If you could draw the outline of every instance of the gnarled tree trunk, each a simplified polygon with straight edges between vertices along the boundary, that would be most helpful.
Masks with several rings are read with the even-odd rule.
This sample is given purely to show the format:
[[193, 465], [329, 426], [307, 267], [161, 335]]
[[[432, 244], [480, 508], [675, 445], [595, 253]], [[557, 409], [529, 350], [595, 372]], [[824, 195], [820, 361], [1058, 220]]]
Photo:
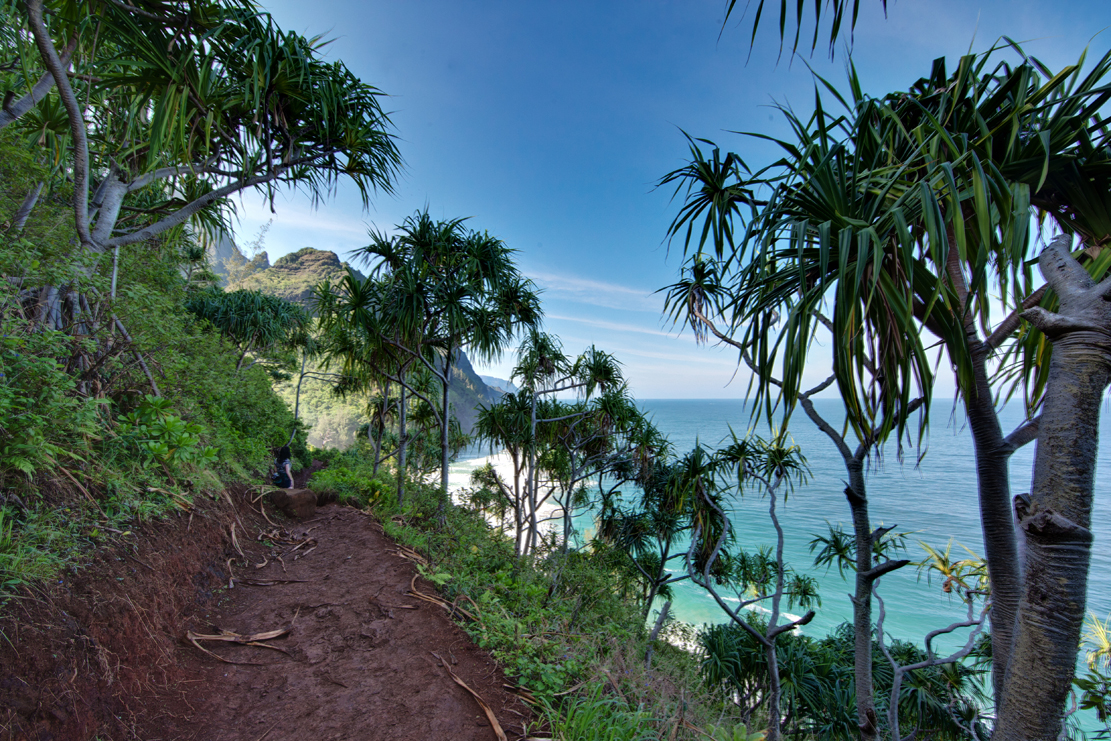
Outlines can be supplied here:
[[1091, 516], [1101, 400], [1111, 377], [1111, 280], [1096, 285], [1084, 268], [1070, 255], [1068, 236], [1056, 237], [1039, 258], [1039, 266], [1048, 284], [1061, 300], [1057, 314], [1036, 307], [1022, 314], [1052, 341], [1053, 349], [1035, 456], [1032, 490], [1028, 496], [1016, 497], [1016, 512], [1025, 541], [1023, 589], [1016, 622], [1013, 647], [998, 710], [995, 741], [1056, 740], [1061, 730], [1064, 705], [1072, 683], [1084, 615], [1092, 539]]

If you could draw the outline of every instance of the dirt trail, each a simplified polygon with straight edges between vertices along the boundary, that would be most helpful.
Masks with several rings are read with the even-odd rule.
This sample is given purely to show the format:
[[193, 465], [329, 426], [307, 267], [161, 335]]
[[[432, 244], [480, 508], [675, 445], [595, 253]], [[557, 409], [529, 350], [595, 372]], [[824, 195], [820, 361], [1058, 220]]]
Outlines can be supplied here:
[[[265, 665], [223, 663], [188, 645], [180, 649], [188, 676], [175, 697], [167, 697], [159, 727], [146, 729], [147, 740], [308, 741], [363, 739], [378, 741], [489, 741], [497, 737], [478, 702], [451, 678], [432, 652], [441, 656], [453, 672], [489, 704], [509, 739], [522, 739], [529, 709], [503, 687], [504, 677], [494, 661], [449, 620], [443, 607], [409, 596], [411, 581], [417, 572], [371, 517], [352, 508], [333, 505], [321, 508], [314, 520], [282, 526], [289, 530], [267, 544], [239, 541], [253, 564], [271, 558], [262, 569], [233, 567], [237, 582], [211, 609], [196, 616], [190, 629], [208, 635], [229, 631], [244, 635], [290, 627], [289, 635], [261, 642], [286, 652], [205, 640], [201, 645], [227, 660]], [[431, 595], [435, 588], [418, 578], [417, 589]], [[284, 567], [272, 554], [283, 555]]]

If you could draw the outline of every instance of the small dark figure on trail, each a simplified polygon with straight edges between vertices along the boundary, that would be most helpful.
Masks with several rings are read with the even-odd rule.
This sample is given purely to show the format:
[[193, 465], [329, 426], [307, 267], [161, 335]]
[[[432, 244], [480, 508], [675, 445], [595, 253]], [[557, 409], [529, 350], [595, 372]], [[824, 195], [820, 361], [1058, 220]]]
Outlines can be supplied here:
[[273, 485], [281, 488], [290, 489], [294, 488], [291, 465], [291, 451], [288, 445], [280, 448], [276, 456], [276, 473], [272, 476]]

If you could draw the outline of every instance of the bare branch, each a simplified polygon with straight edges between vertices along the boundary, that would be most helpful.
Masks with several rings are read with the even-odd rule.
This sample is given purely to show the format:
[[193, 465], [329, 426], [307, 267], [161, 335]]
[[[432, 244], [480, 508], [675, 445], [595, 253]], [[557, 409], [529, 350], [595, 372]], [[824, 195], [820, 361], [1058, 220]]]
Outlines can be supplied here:
[[231, 175], [231, 173], [215, 168], [214, 160], [209, 163], [162, 167], [140, 176], [127, 184], [127, 192], [133, 192], [149, 185], [158, 180], [189, 174], [197, 175], [206, 174]]
[[690, 306], [691, 312], [711, 333], [721, 341], [743, 351], [745, 351], [745, 346], [719, 331], [714, 322], [708, 318], [692, 303]]
[[808, 394], [799, 396], [799, 402], [808, 416], [822, 432], [826, 434], [834, 443], [846, 462], [852, 461], [854, 458], [852, 452], [846, 443], [843, 436], [834, 429], [816, 410]]
[[[17, 100], [7, 102], [0, 111], [0, 131], [4, 128], [29, 111], [41, 100], [47, 95], [55, 83], [53, 73], [49, 70], [44, 73], [27, 94]], [[77, 44], [76, 34], [67, 44], [59, 60], [62, 67], [66, 69]]]
[[328, 156], [338, 150], [327, 151], [274, 168], [274, 172], [240, 179], [218, 189], [212, 191], [196, 199], [169, 216], [155, 223], [137, 231], [111, 239], [106, 246], [113, 247], [143, 242], [169, 229], [184, 223], [195, 214], [213, 203], [242, 190], [279, 179], [291, 168], [305, 164], [310, 161]]
[[54, 79], [67, 114], [73, 138], [74, 155], [73, 160], [75, 229], [82, 244], [93, 245], [88, 226], [88, 142], [83, 115], [66, 73], [67, 63], [62, 62], [45, 26], [43, 19], [43, 0], [27, 0], [30, 29], [45, 65]]
[[1008, 451], [1012, 453], [1027, 444], [1035, 440], [1038, 436], [1041, 416], [1039, 416], [1031, 420], [1028, 420], [1005, 437], [1004, 442], [1008, 449]]
[[30, 190], [14, 216], [10, 230], [13, 235], [17, 235], [21, 233], [32, 211], [38, 200], [44, 185], [44, 181], [39, 181]]
[[908, 565], [912, 562], [907, 559], [902, 559], [898, 560], [889, 560], [877, 565], [863, 574], [862, 577], [869, 581], [873, 581], [880, 578], [886, 574]]
[[1106, 329], [1081, 317], [1066, 316], [1048, 311], [1040, 307], [1035, 307], [1021, 313], [1021, 317], [1032, 324], [1050, 339], [1054, 339], [1071, 332], [1087, 331], [1096, 333], [1105, 332]]
[[[917, 731], [906, 737], [902, 736], [899, 730], [898, 705], [903, 677], [906, 673], [938, 665], [954, 663], [963, 659], [971, 653], [975, 646], [976, 640], [983, 628], [991, 607], [990, 601], [985, 602], [978, 618], [973, 618], [975, 605], [971, 594], [967, 595], [967, 619], [928, 633], [925, 640], [927, 659], [908, 665], [899, 665], [887, 647], [883, 629], [883, 625], [886, 615], [884, 602], [878, 591], [878, 580], [872, 585], [872, 593], [877, 602], [879, 614], [876, 626], [877, 640], [882, 652], [893, 670], [893, 678], [888, 710], [888, 719], [893, 739], [900, 741], [907, 741], [914, 738]], [[932, 641], [939, 636], [951, 633], [958, 629], [973, 628], [964, 646], [950, 655], [939, 659], [934, 653]]]
[[111, 318], [114, 324], [120, 331], [123, 337], [132, 347], [137, 361], [147, 378], [152, 388], [154, 396], [161, 397], [161, 394], [156, 382], [140, 351], [135, 346], [132, 338], [118, 317], [114, 313]]
[[1032, 293], [998, 325], [983, 343], [990, 353], [996, 349], [1019, 327], [1022, 313], [1034, 307], [1040, 303], [1046, 292], [1048, 287], [1044, 285]]

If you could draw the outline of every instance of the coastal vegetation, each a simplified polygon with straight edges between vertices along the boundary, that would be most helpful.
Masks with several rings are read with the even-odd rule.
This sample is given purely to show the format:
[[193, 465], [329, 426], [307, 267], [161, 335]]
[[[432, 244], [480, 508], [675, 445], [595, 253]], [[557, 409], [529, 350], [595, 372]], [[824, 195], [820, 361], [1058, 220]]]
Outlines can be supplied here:
[[[855, 69], [850, 69], [850, 95], [819, 79], [815, 112], [807, 120], [783, 110], [797, 139], [778, 141], [786, 156], [768, 169], [751, 170], [741, 157], [691, 141], [691, 163], [662, 178], [689, 196], [670, 228], [689, 255], [680, 280], [669, 289], [671, 316], [707, 336], [736, 347], [754, 370], [754, 401], [770, 421], [801, 406], [841, 449], [851, 478], [846, 493], [853, 516], [857, 574], [856, 623], [867, 628], [875, 578], [907, 562], [873, 562], [873, 544], [861, 471], [862, 458], [893, 435], [900, 446], [915, 413], [919, 438], [928, 429], [934, 374], [926, 349], [931, 335], [945, 347], [973, 433], [989, 583], [996, 738], [1056, 738], [1072, 684], [1084, 615], [1098, 403], [1078, 399], [1075, 373], [1084, 373], [1084, 398], [1097, 399], [1105, 390], [1098, 297], [1106, 271], [1108, 130], [1101, 120], [1111, 55], [1082, 72], [1084, 60], [1055, 73], [1014, 46], [1020, 63], [995, 61], [1003, 50], [963, 58], [951, 74], [942, 60], [909, 90], [878, 98], [864, 95]], [[858, 452], [816, 414], [800, 381], [812, 347], [820, 336], [835, 344], [831, 383], [841, 395]], [[867, 642], [858, 642], [856, 689], [862, 736], [878, 738]], [[1038, 439], [1034, 491], [1012, 502], [1006, 462], [1016, 449]], [[995, 401], [1015, 395], [1024, 399], [1028, 421], [1007, 435], [1001, 430]], [[1031, 223], [1052, 225], [1062, 233], [1037, 254]], [[820, 89], [832, 95], [842, 112], [826, 113]], [[1037, 258], [1045, 283], [1039, 286], [1031, 267]], [[782, 367], [778, 378], [761, 369]], [[1001, 302], [1004, 319], [992, 322]], [[1012, 651], [1022, 664], [1011, 669]], [[1027, 543], [1021, 560], [1018, 539]]]

